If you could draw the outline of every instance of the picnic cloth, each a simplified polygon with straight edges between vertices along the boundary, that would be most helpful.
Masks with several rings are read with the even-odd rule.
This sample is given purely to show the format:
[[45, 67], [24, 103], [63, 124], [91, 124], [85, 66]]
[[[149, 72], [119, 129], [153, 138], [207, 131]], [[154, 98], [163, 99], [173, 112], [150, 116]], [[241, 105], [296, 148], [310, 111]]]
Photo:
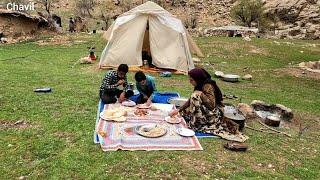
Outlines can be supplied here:
[[[186, 124], [184, 120], [179, 124], [170, 124], [164, 121], [164, 117], [168, 115], [164, 112], [170, 111], [173, 107], [172, 105], [164, 104], [153, 104], [160, 110], [154, 111], [149, 111], [149, 115], [144, 117], [138, 117], [133, 114], [135, 108], [123, 107], [128, 111], [127, 120], [121, 123], [107, 121], [100, 119], [98, 120], [95, 132], [95, 142], [100, 144], [103, 151], [129, 150], [196, 150], [203, 150], [203, 149], [196, 136], [190, 137], [183, 137], [179, 135], [175, 132], [177, 128], [182, 127], [186, 127]], [[167, 132], [164, 136], [157, 138], [147, 138], [139, 135], [135, 133], [135, 127], [141, 125], [148, 124], [152, 124], [157, 123], [167, 128]], [[112, 108], [120, 105], [109, 104], [104, 106], [105, 109]]]
[[[96, 120], [95, 129], [96, 129], [100, 118], [100, 114], [104, 109], [105, 104], [100, 100], [98, 104], [97, 114], [96, 116]], [[195, 135], [199, 138], [219, 138], [219, 137], [208, 133], [196, 132], [195, 131]], [[160, 107], [161, 108], [165, 111], [166, 110], [170, 111], [169, 110], [171, 109], [166, 109], [168, 106], [165, 105], [165, 103], [163, 104], [157, 104], [158, 108]], [[97, 134], [95, 130], [93, 134], [94, 135], [93, 140], [94, 138], [94, 143], [99, 143], [99, 139]]]

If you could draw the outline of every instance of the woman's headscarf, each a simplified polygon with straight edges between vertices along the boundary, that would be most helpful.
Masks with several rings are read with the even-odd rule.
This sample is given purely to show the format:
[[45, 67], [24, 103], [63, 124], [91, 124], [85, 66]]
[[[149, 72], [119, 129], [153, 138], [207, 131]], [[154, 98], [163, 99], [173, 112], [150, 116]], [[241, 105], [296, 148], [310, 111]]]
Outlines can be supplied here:
[[189, 76], [196, 81], [197, 85], [195, 86], [194, 90], [197, 90], [202, 91], [203, 86], [208, 83], [212, 85], [214, 89], [215, 97], [217, 104], [222, 105], [223, 97], [222, 99], [222, 94], [220, 89], [217, 85], [215, 81], [211, 79], [211, 75], [205, 70], [201, 68], [195, 68], [191, 70], [188, 73]]

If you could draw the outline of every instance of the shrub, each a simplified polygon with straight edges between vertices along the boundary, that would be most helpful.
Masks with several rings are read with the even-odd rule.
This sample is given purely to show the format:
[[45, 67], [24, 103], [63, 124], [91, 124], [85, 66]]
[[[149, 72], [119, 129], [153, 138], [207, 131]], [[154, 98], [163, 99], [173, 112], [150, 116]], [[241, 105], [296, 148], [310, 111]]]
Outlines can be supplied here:
[[240, 21], [243, 25], [250, 27], [252, 27], [252, 23], [256, 23], [258, 24], [262, 22], [264, 18], [264, 12], [265, 10], [263, 2], [260, 0], [239, 0], [236, 5], [232, 7], [231, 14], [231, 15], [236, 21]]

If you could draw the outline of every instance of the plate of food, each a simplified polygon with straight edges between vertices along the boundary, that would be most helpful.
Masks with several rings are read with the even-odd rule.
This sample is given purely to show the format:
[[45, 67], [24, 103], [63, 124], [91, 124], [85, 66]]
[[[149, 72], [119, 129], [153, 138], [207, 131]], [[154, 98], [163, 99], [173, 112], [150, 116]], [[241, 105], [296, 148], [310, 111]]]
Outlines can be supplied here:
[[135, 132], [139, 135], [143, 136], [144, 137], [154, 138], [164, 136], [167, 132], [167, 128], [166, 130], [165, 126], [160, 125], [156, 124], [146, 124], [144, 125], [138, 126], [135, 128]]
[[100, 113], [100, 117], [104, 120], [108, 121], [112, 121], [121, 122], [126, 121], [127, 111], [124, 110], [119, 108], [115, 108], [117, 109], [107, 109], [103, 111]]
[[185, 128], [180, 128], [176, 129], [177, 134], [178, 134], [185, 137], [191, 137], [195, 135], [195, 132], [193, 130]]
[[137, 105], [137, 108], [142, 109], [147, 109], [151, 108], [151, 105], [144, 104], [141, 104]]
[[135, 102], [130, 100], [127, 100], [123, 102], [122, 103], [123, 106], [131, 107], [136, 106], [136, 103]]
[[177, 116], [174, 116], [170, 117], [172, 116], [167, 116], [166, 118], [165, 116], [165, 121], [171, 124], [179, 124], [181, 122], [181, 118]]
[[151, 114], [150, 113], [149, 114], [148, 109], [137, 109], [134, 111], [134, 115], [140, 117], [146, 116]]

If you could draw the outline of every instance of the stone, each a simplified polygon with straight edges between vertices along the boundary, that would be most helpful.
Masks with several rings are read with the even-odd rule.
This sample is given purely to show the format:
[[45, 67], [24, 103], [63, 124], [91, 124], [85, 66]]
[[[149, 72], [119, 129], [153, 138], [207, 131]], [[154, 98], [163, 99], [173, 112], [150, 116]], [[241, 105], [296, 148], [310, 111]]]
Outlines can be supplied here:
[[195, 63], [198, 63], [202, 61], [198, 58], [194, 57], [192, 58]]
[[244, 40], [248, 42], [251, 41], [251, 38], [247, 36], [243, 38]]
[[278, 112], [282, 115], [281, 116], [282, 119], [290, 121], [292, 118], [293, 120], [293, 115], [294, 117], [292, 110], [289, 108], [285, 106], [280, 104], [276, 104], [275, 106], [275, 110], [280, 111]]
[[0, 39], [1, 44], [2, 43], [7, 43], [8, 41], [8, 39], [3, 37]]
[[269, 106], [268, 104], [263, 101], [257, 100], [253, 100], [250, 105], [252, 106], [254, 110], [266, 110], [266, 108], [264, 107]]
[[253, 78], [251, 74], [247, 74], [243, 76], [242, 79], [247, 80], [252, 80], [252, 78]]
[[240, 103], [237, 105], [237, 109], [247, 118], [250, 117], [254, 117], [255, 115], [253, 108], [249, 105], [244, 103]]

